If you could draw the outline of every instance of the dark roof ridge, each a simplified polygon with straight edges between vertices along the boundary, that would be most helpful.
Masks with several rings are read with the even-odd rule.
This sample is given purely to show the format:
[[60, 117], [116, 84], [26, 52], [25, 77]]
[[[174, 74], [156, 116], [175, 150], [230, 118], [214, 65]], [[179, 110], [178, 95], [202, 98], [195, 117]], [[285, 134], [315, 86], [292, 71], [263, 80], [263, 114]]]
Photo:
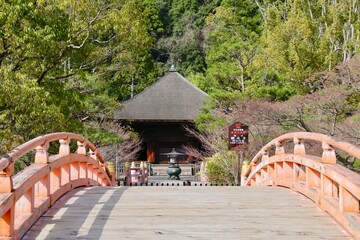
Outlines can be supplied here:
[[172, 71], [168, 72], [164, 75], [158, 80], [151, 85], [146, 88], [142, 91], [134, 96], [134, 97], [127, 100], [123, 102], [123, 105], [134, 100], [145, 93], [146, 92], [150, 89], [154, 87], [160, 83], [160, 82], [165, 81], [166, 81], [166, 76], [170, 74], [174, 74], [174, 73], [178, 75], [181, 79], [187, 83], [192, 87], [198, 91], [205, 96], [208, 96], [208, 94], [203, 91], [181, 75], [181, 74], [176, 71], [170, 72]]
[[147, 87], [139, 93], [135, 95], [131, 98], [123, 102], [123, 106], [124, 105], [127, 103], [132, 101], [133, 100], [134, 100], [140, 96], [138, 95], [141, 95], [146, 92], [154, 86], [158, 84], [165, 76], [171, 73], [172, 72], [167, 72], [164, 76], [159, 79], [152, 84]]
[[167, 120], [171, 121], [176, 120], [194, 120], [200, 109], [203, 102], [209, 95], [197, 87], [179, 73], [174, 71], [166, 73], [166, 74], [154, 83], [130, 99], [124, 102], [122, 106], [114, 112], [115, 119], [152, 120]]
[[192, 83], [187, 79], [185, 78], [180, 74], [177, 72], [173, 72], [176, 74], [184, 81], [188, 83], [190, 85], [195, 89], [200, 92], [200, 93], [206, 95], [204, 96], [208, 96], [208, 94]]

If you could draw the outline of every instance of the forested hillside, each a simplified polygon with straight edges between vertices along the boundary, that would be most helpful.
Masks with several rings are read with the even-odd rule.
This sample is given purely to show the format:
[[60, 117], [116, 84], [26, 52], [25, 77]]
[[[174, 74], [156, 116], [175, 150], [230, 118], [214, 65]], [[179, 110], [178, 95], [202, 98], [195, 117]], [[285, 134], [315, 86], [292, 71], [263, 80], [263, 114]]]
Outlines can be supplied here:
[[257, 123], [251, 126], [253, 141], [261, 143], [282, 132], [297, 130], [306, 131], [315, 131], [344, 138], [356, 143], [360, 142], [359, 104], [360, 100], [360, 60], [358, 55], [360, 40], [360, 2], [356, 0], [185, 0], [22, 0], [0, 0], [0, 153], [4, 153], [15, 146], [41, 134], [57, 131], [71, 131], [84, 134], [97, 144], [108, 145], [115, 143], [121, 144], [123, 131], [107, 123], [113, 116], [114, 109], [131, 96], [132, 82], [135, 94], [143, 90], [166, 72], [171, 64], [175, 65], [178, 71], [212, 97], [197, 122], [199, 129], [203, 129], [208, 136], [235, 119], [250, 123]]

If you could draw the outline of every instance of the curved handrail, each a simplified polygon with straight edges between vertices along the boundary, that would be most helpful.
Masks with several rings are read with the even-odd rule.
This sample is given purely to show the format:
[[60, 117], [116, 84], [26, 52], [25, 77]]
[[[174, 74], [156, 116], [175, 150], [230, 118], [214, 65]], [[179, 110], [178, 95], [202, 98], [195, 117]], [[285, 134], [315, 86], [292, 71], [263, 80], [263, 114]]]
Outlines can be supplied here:
[[[72, 133], [61, 132], [44, 135], [31, 140], [17, 147], [7, 155], [0, 159], [0, 238], [9, 237], [15, 239], [19, 239], [40, 216], [58, 199], [66, 193], [77, 187], [84, 186], [94, 186], [99, 185], [106, 186], [110, 186], [114, 185], [114, 173], [110, 172], [104, 159], [98, 150], [90, 141], [79, 135]], [[34, 164], [32, 164], [12, 177], [16, 160], [35, 149]], [[49, 144], [54, 141], [59, 141], [60, 145], [58, 154], [49, 156], [48, 152]], [[77, 141], [78, 147], [75, 154], [70, 152], [70, 141]]]
[[34, 149], [39, 146], [43, 146], [51, 142], [56, 141], [62, 139], [76, 140], [85, 145], [91, 150], [95, 153], [101, 163], [104, 163], [105, 161], [102, 156], [97, 150], [97, 149], [91, 142], [80, 135], [72, 133], [63, 132], [54, 133], [45, 135], [44, 136], [40, 136], [25, 143], [12, 150], [8, 155], [0, 159], [0, 171], [4, 171], [4, 169], [26, 154]]
[[[326, 135], [315, 133], [297, 132], [285, 134], [276, 138], [264, 146], [259, 152], [251, 161], [249, 166], [243, 174], [242, 181], [242, 186], [262, 186], [267, 185], [280, 186], [284, 186], [299, 192], [306, 196], [315, 202], [319, 207], [328, 212], [354, 236], [360, 240], [360, 175], [340, 165], [336, 164], [336, 158], [335, 149], [341, 150], [348, 154], [360, 159], [360, 147]], [[307, 155], [304, 144], [305, 140], [320, 142], [323, 150], [322, 157]], [[283, 144], [290, 140], [294, 142], [294, 151], [291, 153], [285, 153]], [[269, 155], [270, 150], [275, 147], [275, 152], [273, 156]]]
[[[321, 142], [333, 147], [341, 150], [348, 153], [357, 158], [360, 159], [360, 147], [355, 145], [333, 137], [328, 136], [323, 134], [306, 132], [295, 132], [293, 133], [288, 133], [280, 136], [274, 139], [265, 145], [255, 156], [251, 161], [251, 163], [255, 163], [261, 159], [264, 154], [264, 152], [268, 152], [271, 148], [277, 144], [282, 143], [288, 140], [292, 140], [296, 139], [303, 140], [309, 140]], [[249, 174], [249, 167], [244, 175]]]

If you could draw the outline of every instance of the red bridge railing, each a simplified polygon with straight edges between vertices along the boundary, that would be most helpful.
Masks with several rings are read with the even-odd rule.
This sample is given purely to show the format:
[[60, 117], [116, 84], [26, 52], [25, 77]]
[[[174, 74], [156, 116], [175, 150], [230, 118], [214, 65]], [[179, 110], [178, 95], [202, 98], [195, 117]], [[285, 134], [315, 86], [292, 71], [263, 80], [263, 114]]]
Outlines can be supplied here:
[[[275, 139], [262, 148], [260, 152], [252, 159], [248, 168], [243, 174], [242, 186], [284, 186], [299, 192], [311, 199], [322, 209], [326, 211], [336, 219], [347, 230], [357, 239], [360, 239], [360, 215], [359, 210], [360, 206], [359, 202], [360, 198], [360, 175], [336, 163], [336, 156], [335, 149], [340, 150], [360, 160], [360, 147], [322, 134], [301, 132], [285, 134]], [[306, 154], [304, 142], [307, 140], [318, 142], [322, 146], [323, 152], [321, 157]], [[284, 144], [291, 140], [294, 144], [294, 150], [290, 153], [285, 153]], [[271, 157], [269, 152], [275, 152]]]
[[[64, 194], [77, 187], [84, 186], [109, 186], [114, 185], [114, 180], [113, 173], [110, 173], [105, 161], [94, 145], [89, 141], [81, 136], [71, 133], [53, 133], [36, 138], [16, 148], [6, 156], [0, 159], [0, 238], [2, 239], [7, 237], [15, 239], [19, 239], [44, 212], [58, 199]], [[20, 172], [13, 176], [14, 166], [15, 162], [21, 157], [35, 150], [35, 162]], [[49, 143], [55, 141], [59, 141], [60, 143], [58, 154], [50, 156], [48, 152]], [[70, 148], [70, 141], [77, 141], [77, 148], [76, 153], [71, 153]]]

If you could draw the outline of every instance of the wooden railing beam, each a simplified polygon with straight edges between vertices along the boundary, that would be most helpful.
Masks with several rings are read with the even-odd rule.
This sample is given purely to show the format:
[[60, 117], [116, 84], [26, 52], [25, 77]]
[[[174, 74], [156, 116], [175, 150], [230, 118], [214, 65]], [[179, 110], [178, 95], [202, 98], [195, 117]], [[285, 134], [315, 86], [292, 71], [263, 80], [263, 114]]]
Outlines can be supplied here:
[[[279, 185], [291, 188], [300, 192], [314, 201], [319, 207], [328, 212], [352, 234], [356, 239], [360, 239], [360, 175], [355, 173], [348, 169], [336, 164], [336, 156], [335, 149], [339, 149], [356, 158], [360, 159], [360, 147], [354, 145], [325, 135], [313, 133], [289, 133], [279, 137], [266, 144], [252, 160], [249, 166], [255, 166], [259, 164], [262, 167], [250, 167], [244, 172], [242, 185], [258, 186], [265, 185]], [[317, 156], [305, 155], [306, 151], [304, 143], [307, 140], [318, 142], [321, 146], [323, 150], [321, 159]], [[294, 152], [286, 155], [282, 143], [293, 139], [294, 145]], [[265, 153], [274, 147], [276, 148], [275, 155], [271, 156], [265, 155]], [[267, 174], [263, 174], [263, 168], [267, 168]]]
[[[108, 170], [104, 159], [93, 144], [81, 136], [70, 133], [55, 133], [38, 137], [20, 146], [4, 157], [0, 158], [0, 200], [0, 229], [0, 238], [8, 237], [17, 239], [21, 237], [40, 215], [45, 211], [61, 196], [75, 187], [82, 186], [87, 186], [90, 184], [109, 186], [114, 184]], [[30, 166], [23, 171], [19, 172], [15, 177], [16, 186], [14, 186], [12, 174], [14, 170], [14, 164], [20, 157], [36, 149], [34, 157], [34, 165]], [[59, 155], [49, 156], [48, 152], [49, 144], [54, 141], [60, 141]], [[76, 140], [78, 145], [76, 154], [70, 153], [70, 141]], [[87, 147], [90, 151], [90, 156], [87, 156]]]

